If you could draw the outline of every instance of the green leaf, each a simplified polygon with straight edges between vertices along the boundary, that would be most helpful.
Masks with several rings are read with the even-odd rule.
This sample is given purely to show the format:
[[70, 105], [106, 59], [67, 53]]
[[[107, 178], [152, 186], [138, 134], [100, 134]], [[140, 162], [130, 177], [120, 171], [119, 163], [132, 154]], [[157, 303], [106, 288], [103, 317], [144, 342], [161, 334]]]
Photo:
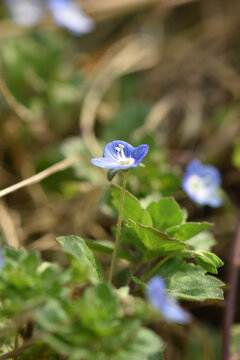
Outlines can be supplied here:
[[136, 229], [141, 240], [147, 249], [155, 253], [165, 255], [181, 250], [188, 247], [189, 245], [177, 239], [172, 238], [166, 233], [158, 230], [152, 227], [143, 225], [143, 224], [133, 222], [133, 221], [129, 220], [129, 225]]
[[[114, 243], [107, 240], [98, 240], [100, 241], [93, 240], [89, 240], [85, 239], [85, 242], [86, 244], [91, 250], [99, 252], [99, 253], [112, 254], [114, 250]], [[125, 260], [131, 261], [133, 260], [132, 256], [128, 253], [130, 252], [121, 249], [119, 251], [118, 249], [117, 256], [120, 258], [127, 259]], [[121, 232], [122, 234], [123, 230], [123, 228]]]
[[183, 214], [181, 209], [174, 199], [169, 197], [170, 198], [163, 198], [156, 202], [151, 203], [147, 208], [147, 210], [151, 216], [152, 218], [154, 227], [160, 230], [164, 231], [168, 228], [177, 225], [181, 224], [183, 220]]
[[55, 330], [57, 327], [62, 326], [68, 321], [68, 316], [66, 312], [64, 311], [59, 302], [55, 299], [50, 299], [37, 314], [37, 320], [39, 324], [42, 328], [46, 330], [51, 331]]
[[7, 247], [4, 247], [4, 255], [5, 257], [10, 259], [17, 260], [17, 261], [21, 259], [21, 258], [25, 258], [27, 254], [25, 250], [23, 249], [17, 249], [9, 246], [5, 246]]
[[[134, 228], [133, 226], [129, 225], [130, 221], [129, 219], [128, 221], [123, 228], [122, 226], [120, 237], [121, 244], [124, 246], [125, 244], [130, 246], [127, 251], [129, 256], [131, 256], [132, 260], [132, 261], [139, 260], [138, 257], [140, 251], [141, 255], [144, 251], [145, 247], [140, 238], [138, 234], [138, 229]], [[135, 249], [133, 253], [130, 249], [132, 248], [140, 250], [136, 253]]]
[[87, 288], [79, 304], [79, 308], [81, 309], [81, 322], [85, 327], [99, 336], [110, 336], [117, 324], [115, 323], [114, 319], [116, 318], [117, 314], [118, 299], [109, 284], [104, 283], [100, 283], [94, 288]]
[[107, 177], [108, 181], [112, 181], [115, 176], [118, 172], [120, 170], [110, 169], [109, 169], [107, 173]]
[[185, 241], [192, 238], [193, 237], [202, 232], [209, 229], [212, 225], [212, 224], [205, 222], [199, 223], [189, 222], [187, 223], [169, 228], [165, 231], [167, 232], [169, 236], [176, 238], [182, 241]]
[[158, 270], [155, 274], [162, 276], [166, 281], [169, 293], [174, 296], [178, 298], [190, 301], [220, 300], [223, 300], [223, 291], [221, 288], [225, 284], [213, 276], [206, 275], [206, 271], [199, 266], [191, 263], [187, 263], [183, 260], [181, 256], [176, 256], [163, 264]]
[[210, 252], [204, 251], [196, 251], [195, 254], [196, 259], [199, 265], [203, 267], [206, 271], [216, 274], [217, 274], [217, 267], [220, 267], [224, 265], [221, 259], [216, 255]]
[[161, 351], [163, 351], [163, 343], [160, 337], [150, 330], [145, 328], [140, 328], [136, 333], [132, 334], [132, 338], [130, 337], [128, 342], [122, 345], [116, 355], [109, 357], [109, 360], [140, 360], [138, 359], [145, 360], [149, 360], [149, 357], [157, 354]]
[[[127, 191], [126, 191], [124, 200], [123, 219], [125, 220], [129, 218], [136, 222], [138, 221], [146, 225], [152, 226], [152, 222], [151, 217], [146, 210], [142, 208], [140, 203], [137, 198]], [[120, 205], [121, 192], [121, 188], [120, 188], [116, 186], [112, 186], [111, 189], [112, 196], [113, 198], [112, 203], [116, 210], [118, 210]]]
[[135, 276], [132, 276], [131, 278], [135, 284], [136, 283], [138, 286], [139, 284], [142, 288], [143, 289], [145, 290], [147, 286], [145, 283]]
[[95, 280], [99, 278], [98, 271], [98, 266], [97, 266], [95, 258], [92, 252], [86, 244], [84, 240], [81, 238], [77, 236], [72, 235], [72, 236], [59, 237], [57, 238], [57, 242], [64, 248], [65, 252], [69, 254], [79, 261], [80, 264], [84, 264], [88, 270], [89, 271], [89, 275]]

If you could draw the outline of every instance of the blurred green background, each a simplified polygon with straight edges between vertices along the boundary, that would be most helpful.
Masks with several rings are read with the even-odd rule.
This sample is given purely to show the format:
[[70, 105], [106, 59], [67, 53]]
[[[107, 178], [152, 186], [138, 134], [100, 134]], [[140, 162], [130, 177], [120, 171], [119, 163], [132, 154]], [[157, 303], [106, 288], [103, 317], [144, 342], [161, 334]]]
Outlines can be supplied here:
[[[125, 140], [136, 146], [142, 143], [150, 144], [150, 152], [145, 161], [146, 168], [135, 168], [129, 175], [128, 189], [145, 201], [158, 199], [162, 196], [174, 196], [188, 212], [190, 221], [206, 220], [215, 223], [214, 234], [217, 241], [213, 250], [225, 261], [225, 267], [220, 270], [220, 279], [226, 281], [229, 254], [235, 229], [236, 216], [240, 201], [240, 43], [239, 35], [240, 17], [240, 2], [232, 0], [87, 0], [79, 2], [84, 10], [96, 23], [95, 31], [83, 36], [76, 36], [56, 26], [47, 15], [38, 26], [27, 28], [16, 25], [8, 16], [5, 8], [1, 3], [0, 38], [0, 174], [0, 188], [2, 189], [29, 177], [46, 168], [74, 155], [76, 162], [62, 171], [50, 176], [43, 181], [9, 194], [0, 200], [0, 242], [30, 250], [41, 249], [44, 258], [54, 261], [59, 260], [58, 246], [55, 240], [57, 236], [73, 234], [87, 238], [112, 240], [111, 226], [115, 223], [115, 215], [109, 205], [109, 195], [107, 189], [106, 172], [92, 166], [89, 159], [100, 155], [107, 142], [117, 139]], [[198, 320], [186, 330], [158, 329], [168, 345], [165, 356], [167, 360], [220, 359], [221, 347], [220, 331], [224, 304], [220, 303], [190, 304], [191, 309]], [[218, 210], [197, 206], [190, 201], [181, 189], [181, 178], [185, 167], [194, 157], [218, 167], [223, 176], [224, 206]], [[234, 328], [234, 352], [240, 342], [239, 325]], [[240, 321], [240, 309], [236, 308], [236, 323]]]

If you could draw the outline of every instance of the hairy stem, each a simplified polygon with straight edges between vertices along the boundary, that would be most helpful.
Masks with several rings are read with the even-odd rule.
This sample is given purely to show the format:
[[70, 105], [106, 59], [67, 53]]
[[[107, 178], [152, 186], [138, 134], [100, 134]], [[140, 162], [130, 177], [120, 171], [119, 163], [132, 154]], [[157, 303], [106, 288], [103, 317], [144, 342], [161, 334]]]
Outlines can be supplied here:
[[229, 287], [226, 300], [226, 305], [224, 317], [223, 338], [223, 355], [222, 360], [230, 360], [230, 353], [231, 331], [231, 327], [233, 322], [234, 316], [236, 297], [237, 286], [238, 278], [238, 273], [240, 262], [240, 212], [239, 212], [236, 230], [236, 234], [234, 240], [231, 257], [230, 260], [229, 277], [228, 281]]
[[112, 257], [109, 273], [108, 282], [111, 283], [115, 266], [117, 255], [120, 239], [121, 226], [122, 222], [123, 207], [124, 203], [124, 198], [126, 190], [127, 171], [123, 171], [123, 181], [121, 197], [120, 204], [118, 219], [117, 228], [115, 245], [114, 250]]

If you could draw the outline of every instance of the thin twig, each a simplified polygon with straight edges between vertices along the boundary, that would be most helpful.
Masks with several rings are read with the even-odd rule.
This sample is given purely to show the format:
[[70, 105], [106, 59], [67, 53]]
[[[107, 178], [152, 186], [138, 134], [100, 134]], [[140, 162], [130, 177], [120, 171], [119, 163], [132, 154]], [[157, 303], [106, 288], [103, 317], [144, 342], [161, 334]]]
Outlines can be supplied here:
[[18, 183], [4, 189], [0, 191], [0, 198], [19, 189], [39, 182], [51, 175], [64, 170], [68, 168], [73, 164], [74, 160], [73, 158], [69, 158], [59, 162], [35, 175]]
[[230, 261], [229, 278], [228, 282], [229, 286], [229, 290], [227, 294], [225, 312], [224, 316], [223, 339], [223, 355], [222, 360], [230, 360], [230, 352], [231, 332], [231, 328], [234, 318], [235, 304], [236, 300], [236, 296], [238, 277], [238, 269], [240, 262], [240, 211], [239, 213], [237, 223], [235, 239], [234, 240]]

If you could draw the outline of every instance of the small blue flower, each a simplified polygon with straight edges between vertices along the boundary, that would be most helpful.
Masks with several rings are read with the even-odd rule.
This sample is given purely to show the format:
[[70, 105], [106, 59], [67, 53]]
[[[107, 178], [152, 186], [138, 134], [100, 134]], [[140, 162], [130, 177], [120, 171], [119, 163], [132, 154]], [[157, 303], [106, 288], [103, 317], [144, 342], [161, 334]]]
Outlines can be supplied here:
[[48, 6], [52, 14], [55, 23], [61, 26], [66, 28], [70, 31], [78, 35], [88, 33], [94, 29], [94, 21], [84, 14], [76, 2], [72, 0], [48, 0]]
[[32, 26], [38, 24], [41, 20], [44, 14], [44, 4], [42, 1], [36, 0], [4, 0], [7, 7], [13, 20], [14, 21], [18, 24], [22, 26], [27, 26], [25, 27]]
[[208, 205], [212, 207], [220, 207], [222, 204], [222, 200], [219, 194], [219, 190], [221, 183], [221, 177], [220, 173], [216, 167], [209, 165], [204, 165], [198, 160], [192, 160], [188, 165], [186, 169], [182, 182], [182, 187], [191, 199], [195, 202], [202, 205]]
[[2, 248], [0, 246], [0, 269], [2, 269], [4, 265], [4, 261]]
[[166, 292], [166, 286], [164, 280], [159, 276], [153, 276], [147, 284], [147, 297], [148, 301], [155, 309], [159, 311], [163, 318], [167, 321], [174, 323], [185, 324], [191, 322], [191, 315], [187, 312], [182, 309], [177, 303], [175, 299], [169, 296]]
[[42, 0], [4, 0], [7, 7], [13, 20], [20, 25], [25, 26], [32, 26], [38, 24], [42, 19], [47, 8], [49, 9], [51, 13], [55, 23], [60, 26], [66, 28], [73, 33], [80, 35], [88, 33], [94, 29], [94, 21], [84, 14], [78, 4], [76, 0], [47, 0], [46, 2]]
[[148, 152], [149, 146], [145, 144], [139, 146], [135, 148], [128, 143], [120, 140], [116, 140], [107, 144], [104, 149], [103, 156], [104, 157], [91, 159], [91, 162], [95, 165], [99, 167], [109, 169], [122, 170], [138, 166], [141, 162]]

